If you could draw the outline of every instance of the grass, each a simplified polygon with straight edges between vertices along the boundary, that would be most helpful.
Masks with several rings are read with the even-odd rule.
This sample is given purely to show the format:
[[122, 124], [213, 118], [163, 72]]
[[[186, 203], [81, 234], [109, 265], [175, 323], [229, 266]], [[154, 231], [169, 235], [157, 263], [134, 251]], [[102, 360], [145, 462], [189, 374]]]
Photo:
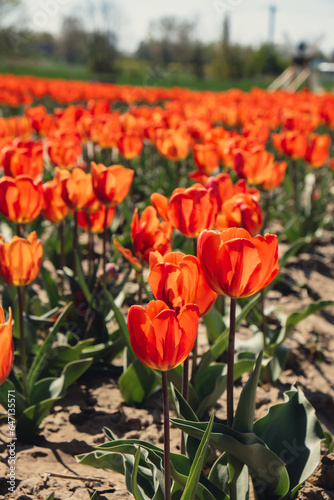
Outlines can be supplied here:
[[272, 79], [267, 77], [247, 78], [240, 80], [216, 80], [208, 76], [200, 81], [192, 72], [177, 65], [171, 65], [167, 71], [158, 65], [154, 66], [145, 61], [124, 58], [116, 61], [115, 68], [115, 73], [112, 75], [97, 75], [92, 73], [87, 65], [79, 64], [69, 64], [63, 61], [58, 61], [53, 59], [33, 60], [8, 60], [0, 59], [0, 73], [12, 73], [18, 75], [28, 75], [53, 78], [59, 78], [89, 81], [100, 81], [111, 82], [119, 84], [138, 85], [150, 88], [159, 86], [168, 88], [176, 86], [188, 88], [194, 90], [221, 91], [236, 87], [248, 92], [253, 87], [267, 88]]

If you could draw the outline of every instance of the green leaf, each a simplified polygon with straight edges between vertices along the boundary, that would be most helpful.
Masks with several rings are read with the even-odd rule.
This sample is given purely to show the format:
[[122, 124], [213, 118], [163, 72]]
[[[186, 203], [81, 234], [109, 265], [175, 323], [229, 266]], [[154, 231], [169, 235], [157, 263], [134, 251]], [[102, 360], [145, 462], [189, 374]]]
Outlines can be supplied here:
[[91, 303], [92, 299], [92, 295], [90, 292], [85, 280], [82, 269], [80, 257], [79, 259], [79, 253], [75, 253], [76, 272], [77, 274], [78, 280], [82, 290], [86, 298], [88, 303]]
[[59, 399], [65, 395], [65, 390], [89, 368], [93, 360], [91, 359], [86, 359], [69, 363], [64, 368], [60, 377], [44, 379], [36, 383], [31, 392], [31, 402], [36, 402], [25, 409], [18, 418], [16, 430], [18, 438], [24, 442], [32, 442], [40, 424], [50, 411], [55, 401]]
[[243, 388], [239, 398], [238, 404], [233, 421], [233, 429], [234, 429], [240, 432], [252, 432], [255, 410], [256, 394], [262, 363], [262, 351], [256, 361], [255, 366], [247, 382]]
[[123, 397], [126, 403], [132, 405], [138, 404], [145, 400], [152, 392], [156, 385], [156, 380], [151, 369], [143, 365], [137, 358], [134, 362], [129, 365], [127, 369], [123, 372], [118, 381], [119, 387]]
[[[54, 500], [54, 493], [51, 493], [51, 494], [45, 497], [44, 500]], [[91, 500], [97, 500], [97, 497], [94, 498], [94, 494], [91, 498]]]
[[203, 315], [203, 320], [207, 330], [207, 334], [208, 338], [211, 343], [215, 342], [217, 339], [226, 328], [223, 316], [217, 309], [214, 305], [204, 317]]
[[214, 417], [214, 413], [212, 413], [211, 417], [196, 454], [190, 470], [183, 494], [180, 500], [192, 500], [195, 498], [196, 490], [198, 485], [201, 472], [205, 461], [206, 455], [206, 451], [208, 447], [208, 443], [213, 423]]
[[261, 379], [262, 383], [272, 383], [276, 381], [279, 377], [281, 373], [284, 368], [289, 357], [290, 352], [290, 348], [282, 344], [281, 344], [276, 347], [271, 357], [265, 357], [262, 362]]
[[98, 496], [96, 491], [95, 491], [92, 496], [90, 500], [98, 500]]
[[[217, 339], [207, 352], [203, 356], [201, 361], [197, 369], [195, 377], [199, 376], [203, 370], [209, 366], [213, 362], [227, 349], [228, 344], [229, 328], [226, 328]], [[260, 297], [260, 294], [256, 294], [246, 305], [236, 319], [236, 329], [238, 328], [243, 320], [252, 309], [254, 305]]]
[[57, 306], [59, 302], [59, 296], [56, 283], [55, 282], [52, 278], [48, 270], [43, 266], [42, 265], [41, 269], [43, 280], [45, 286], [45, 290], [48, 296], [50, 307], [53, 308], [57, 307]]
[[69, 303], [62, 312], [57, 319], [53, 327], [50, 331], [43, 343], [40, 347], [35, 357], [28, 374], [27, 379], [27, 386], [28, 398], [40, 373], [47, 362], [48, 351], [52, 349], [52, 343], [61, 325], [63, 319], [65, 315], [73, 303]]
[[[243, 389], [240, 395], [238, 404], [233, 421], [232, 428], [240, 432], [249, 433], [247, 432], [252, 432], [255, 411], [256, 391], [260, 375], [262, 360], [262, 352], [260, 352], [256, 362], [255, 367]], [[244, 466], [243, 462], [232, 456], [229, 459], [230, 481], [229, 489], [231, 500], [235, 499], [238, 500], [247, 499], [249, 494], [249, 480], [248, 467]]]
[[285, 393], [286, 402], [272, 406], [269, 411], [268, 414], [254, 423], [254, 431], [269, 447], [274, 452], [286, 463], [286, 467], [289, 475], [291, 492], [296, 492], [301, 484], [309, 477], [319, 463], [321, 442], [324, 437], [321, 427], [317, 419], [313, 408], [299, 389], [292, 387], [291, 390]]
[[138, 485], [137, 478], [139, 464], [141, 456], [140, 447], [139, 445], [136, 453], [132, 472], [131, 481], [132, 493], [133, 493], [135, 500], [149, 500], [147, 496], [141, 492]]
[[[227, 379], [227, 367], [225, 364], [217, 363], [218, 364], [208, 366], [206, 369], [201, 372], [201, 376], [196, 379], [196, 388], [200, 403], [196, 410], [196, 415], [200, 418], [213, 407], [226, 389]], [[251, 370], [254, 365], [254, 360], [247, 359], [243, 359], [239, 361], [235, 361], [234, 370], [234, 380], [236, 380], [244, 373]]]
[[229, 479], [228, 457], [227, 453], [223, 453], [215, 462], [211, 468], [208, 478], [211, 482], [224, 491], [226, 495], [229, 493], [229, 485], [228, 487]]
[[[196, 415], [188, 403], [183, 397], [179, 391], [175, 388], [173, 384], [170, 384], [172, 397], [175, 407], [177, 415], [187, 420], [194, 421], [199, 421]], [[186, 434], [185, 439], [185, 446], [186, 452], [189, 458], [193, 460], [196, 454], [198, 448], [200, 444], [200, 440]], [[211, 449], [208, 449], [207, 451], [208, 457], [207, 455], [206, 460], [211, 453]]]
[[109, 301], [110, 305], [113, 310], [115, 314], [115, 318], [119, 326], [125, 341], [125, 343], [127, 347], [129, 356], [133, 361], [137, 359], [136, 358], [133, 352], [131, 344], [128, 330], [127, 325], [125, 321], [124, 316], [117, 305], [112, 296], [107, 289], [106, 291], [105, 289], [105, 293]]
[[[283, 461], [272, 451], [266, 447], [262, 440], [257, 437], [254, 433], [240, 433], [222, 424], [214, 423], [209, 441], [210, 445], [228, 453], [249, 467], [254, 476], [255, 488], [262, 487], [265, 492], [267, 500], [282, 498], [289, 490], [289, 477]], [[198, 422], [190, 422], [178, 419], [171, 419], [172, 423], [183, 431], [197, 438], [201, 438], [206, 430], [207, 423]]]

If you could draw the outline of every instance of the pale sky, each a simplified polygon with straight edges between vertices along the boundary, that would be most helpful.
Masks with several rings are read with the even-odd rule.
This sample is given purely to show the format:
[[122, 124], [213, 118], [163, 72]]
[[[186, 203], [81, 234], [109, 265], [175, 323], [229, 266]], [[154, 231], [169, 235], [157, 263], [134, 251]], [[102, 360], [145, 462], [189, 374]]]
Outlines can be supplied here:
[[[295, 46], [302, 40], [310, 44], [322, 37], [318, 45], [327, 55], [334, 51], [334, 0], [167, 0], [58, 0], [23, 0], [26, 6], [26, 26], [35, 31], [50, 31], [55, 33], [60, 29], [62, 17], [71, 14], [83, 17], [87, 26], [97, 25], [108, 17], [110, 26], [118, 35], [118, 45], [121, 50], [132, 51], [136, 49], [140, 40], [144, 39], [148, 34], [150, 21], [166, 16], [173, 16], [195, 22], [197, 38], [205, 42], [214, 41], [219, 38], [225, 13], [229, 12], [231, 41], [246, 44], [257, 45], [269, 40], [269, 6], [276, 6], [274, 42], [278, 44], [284, 43], [287, 36]], [[104, 5], [109, 6], [106, 11], [102, 11]]]

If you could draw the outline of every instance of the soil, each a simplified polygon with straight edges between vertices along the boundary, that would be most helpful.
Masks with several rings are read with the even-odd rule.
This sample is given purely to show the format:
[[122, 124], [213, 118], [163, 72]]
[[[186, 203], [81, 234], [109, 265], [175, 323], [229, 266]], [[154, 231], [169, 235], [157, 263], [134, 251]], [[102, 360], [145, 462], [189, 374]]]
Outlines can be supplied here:
[[[120, 438], [140, 438], [161, 446], [163, 441], [161, 390], [157, 392], [138, 409], [125, 405], [115, 380], [89, 374], [69, 389], [66, 396], [56, 405], [41, 426], [40, 433], [33, 445], [16, 444], [16, 489], [14, 493], [9, 493], [7, 481], [8, 439], [4, 425], [0, 431], [0, 500], [21, 499], [43, 499], [53, 491], [55, 500], [89, 500], [93, 492], [97, 491], [99, 500], [114, 500], [122, 498], [130, 498], [125, 485], [124, 477], [116, 473], [77, 464], [75, 455], [91, 451], [94, 446], [104, 441], [103, 426], [109, 427]], [[263, 416], [272, 405], [282, 401], [284, 392], [297, 383], [316, 410], [317, 415], [325, 430], [334, 433], [334, 305], [325, 310], [302, 321], [297, 327], [286, 343], [291, 349], [289, 360], [278, 381], [258, 388], [256, 417]], [[280, 271], [286, 282], [277, 285], [267, 294], [268, 305], [279, 306], [285, 313], [298, 310], [317, 299], [334, 299], [334, 233], [325, 230], [320, 240], [312, 246], [309, 252], [289, 260], [288, 265]], [[298, 493], [298, 499], [334, 499], [334, 454], [327, 454], [324, 447], [320, 466]], [[172, 451], [179, 451], [180, 431], [171, 428]], [[215, 407], [217, 417], [225, 419], [225, 394]], [[200, 345], [205, 349], [206, 338], [203, 333], [200, 337]], [[235, 392], [236, 400], [240, 391], [240, 385]], [[123, 360], [119, 359], [115, 361], [121, 366]]]

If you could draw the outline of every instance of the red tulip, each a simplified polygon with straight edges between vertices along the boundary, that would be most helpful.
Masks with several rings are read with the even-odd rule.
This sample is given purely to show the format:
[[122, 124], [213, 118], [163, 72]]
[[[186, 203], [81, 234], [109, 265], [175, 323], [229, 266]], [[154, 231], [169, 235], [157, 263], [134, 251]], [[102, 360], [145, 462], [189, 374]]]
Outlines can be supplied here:
[[28, 223], [37, 218], [44, 206], [44, 196], [41, 181], [35, 182], [33, 180], [30, 176], [24, 175], [20, 175], [15, 178], [5, 176], [0, 179], [0, 212], [8, 219], [12, 222], [20, 224]]
[[197, 257], [179, 252], [172, 252], [163, 256], [158, 252], [152, 252], [150, 255], [150, 273], [148, 278], [148, 282], [156, 299], [162, 300], [178, 313], [183, 306], [188, 303], [193, 303], [197, 305], [199, 309], [200, 316], [204, 315], [209, 311], [218, 296], [208, 285], [206, 281], [199, 261]]
[[13, 362], [14, 356], [14, 348], [12, 334], [12, 312], [10, 307], [9, 309], [9, 319], [5, 323], [4, 312], [0, 305], [0, 385], [6, 380], [11, 370]]
[[115, 206], [121, 203], [125, 198], [129, 191], [134, 175], [134, 171], [126, 168], [120, 165], [114, 165], [107, 167], [102, 164], [97, 164], [93, 161], [91, 164], [91, 169], [94, 193], [99, 202], [108, 206]]
[[269, 284], [277, 274], [279, 269], [277, 236], [270, 234], [263, 236], [258, 235], [252, 238], [250, 234], [244, 229], [238, 228], [231, 228], [219, 233], [212, 231], [203, 231], [198, 238], [198, 256], [207, 282], [215, 292], [235, 298], [251, 296]]
[[151, 368], [163, 371], [169, 370], [181, 364], [186, 359], [193, 348], [196, 339], [199, 319], [199, 314], [198, 307], [194, 304], [187, 304], [181, 308], [180, 313], [177, 315], [175, 311], [170, 309], [163, 301], [152, 301], [144, 308], [137, 305], [130, 307], [127, 320], [131, 345], [135, 354], [142, 363]]
[[197, 237], [200, 232], [205, 229], [212, 229], [216, 218], [218, 207], [216, 193], [211, 189], [207, 189], [197, 183], [189, 188], [177, 188], [172, 194], [169, 201], [166, 197], [158, 193], [154, 193], [151, 197], [151, 201], [160, 216], [169, 222], [185, 236], [193, 238]]
[[260, 232], [263, 222], [263, 216], [261, 207], [256, 198], [256, 197], [249, 194], [239, 193], [224, 202], [222, 206], [221, 211], [217, 216], [215, 224], [215, 227], [221, 231], [233, 227], [240, 227], [245, 229], [253, 236]]
[[43, 249], [41, 241], [37, 239], [36, 232], [33, 232], [28, 235], [27, 239], [14, 236], [10, 242], [4, 242], [2, 235], [0, 235], [0, 273], [4, 282], [10, 285], [23, 286], [28, 284], [35, 280], [40, 270], [43, 254]]

